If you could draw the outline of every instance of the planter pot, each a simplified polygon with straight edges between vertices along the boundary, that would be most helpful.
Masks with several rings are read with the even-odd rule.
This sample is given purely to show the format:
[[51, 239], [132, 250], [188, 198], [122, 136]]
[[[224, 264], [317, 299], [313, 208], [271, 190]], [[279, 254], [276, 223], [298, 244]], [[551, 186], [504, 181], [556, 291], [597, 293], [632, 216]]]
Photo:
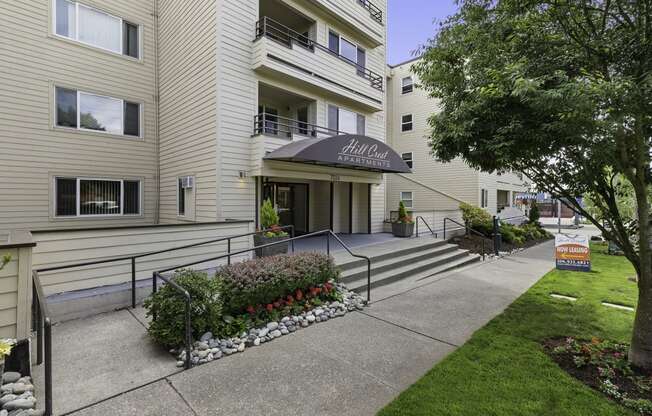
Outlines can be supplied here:
[[392, 222], [392, 232], [395, 237], [407, 238], [412, 236], [414, 229], [414, 223], [404, 223]]
[[[288, 242], [283, 244], [278, 244], [273, 246], [257, 249], [255, 251], [257, 257], [274, 256], [272, 255], [286, 254], [288, 251]], [[273, 237], [266, 237], [257, 233], [254, 237], [254, 245], [259, 246], [272, 243], [289, 239], [289, 236]]]

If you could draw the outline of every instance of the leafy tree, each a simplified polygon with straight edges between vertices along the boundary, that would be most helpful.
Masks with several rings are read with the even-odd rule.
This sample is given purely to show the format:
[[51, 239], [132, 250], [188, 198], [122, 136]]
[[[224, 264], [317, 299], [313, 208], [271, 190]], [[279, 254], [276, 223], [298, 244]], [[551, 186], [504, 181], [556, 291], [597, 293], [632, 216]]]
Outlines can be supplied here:
[[[650, 145], [652, 109], [652, 0], [460, 0], [458, 13], [444, 23], [436, 36], [424, 47], [423, 58], [412, 67], [421, 80], [421, 86], [440, 102], [441, 112], [430, 117], [432, 132], [430, 141], [434, 154], [444, 162], [460, 156], [471, 166], [488, 172], [519, 171], [524, 173], [542, 190], [565, 199], [569, 205], [596, 225], [606, 237], [617, 242], [638, 273], [639, 299], [629, 357], [635, 365], [652, 369], [652, 253], [650, 247]], [[623, 183], [630, 183], [636, 203], [636, 222], [629, 225], [618, 208], [617, 196]], [[598, 214], [587, 212], [574, 198], [588, 194]]]

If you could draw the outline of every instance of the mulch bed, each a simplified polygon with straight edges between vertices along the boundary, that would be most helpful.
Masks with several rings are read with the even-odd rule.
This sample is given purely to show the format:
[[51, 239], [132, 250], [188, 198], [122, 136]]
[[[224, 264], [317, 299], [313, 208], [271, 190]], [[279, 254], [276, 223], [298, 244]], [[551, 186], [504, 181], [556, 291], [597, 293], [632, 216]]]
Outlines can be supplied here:
[[[578, 366], [574, 360], [575, 355], [571, 352], [555, 352], [556, 348], [561, 347], [566, 344], [566, 338], [554, 338], [543, 341], [543, 346], [546, 353], [564, 370], [573, 377], [608, 397], [608, 398], [617, 402], [622, 402], [601, 390], [602, 381], [606, 379], [600, 374], [599, 365], [590, 363]], [[633, 381], [633, 378], [640, 377], [647, 380], [648, 386], [652, 388], [652, 375], [652, 371], [646, 371], [632, 367], [633, 372], [632, 376], [626, 376], [620, 371], [616, 371], [608, 379], [617, 387], [619, 392], [628, 398], [633, 400], [644, 399], [652, 401], [652, 389], [644, 391]], [[614, 354], [612, 350], [607, 349], [603, 351], [606, 357]], [[652, 411], [643, 411], [638, 413], [647, 416], [652, 416]], [[584, 342], [589, 343], [592, 341], [585, 341]]]
[[[449, 241], [460, 246], [460, 248], [468, 250], [473, 253], [482, 254], [482, 242], [484, 241], [485, 253], [489, 254], [494, 253], [494, 248], [493, 239], [484, 239], [482, 237], [472, 234], [453, 237]], [[538, 240], [531, 240], [527, 241], [522, 245], [516, 245], [507, 243], [503, 241], [501, 245], [501, 251], [506, 252], [510, 252], [516, 249], [525, 249], [539, 244], [549, 240], [550, 239], [542, 239]]]

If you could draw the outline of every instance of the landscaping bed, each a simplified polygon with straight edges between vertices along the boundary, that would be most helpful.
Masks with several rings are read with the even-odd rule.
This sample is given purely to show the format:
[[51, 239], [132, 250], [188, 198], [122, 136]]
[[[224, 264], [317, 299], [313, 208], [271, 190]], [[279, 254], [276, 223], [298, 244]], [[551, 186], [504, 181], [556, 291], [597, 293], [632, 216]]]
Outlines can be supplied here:
[[[460, 207], [465, 225], [469, 228], [474, 230], [482, 235], [469, 232], [464, 235], [451, 238], [451, 242], [473, 253], [482, 254], [483, 244], [485, 253], [491, 255], [495, 253], [493, 237], [493, 219], [485, 210], [475, 206], [462, 203]], [[538, 221], [538, 215], [535, 210], [526, 221], [524, 216], [523, 224], [516, 225], [502, 222], [500, 226], [501, 240], [500, 253], [509, 253], [531, 247], [554, 238], [554, 236], [544, 229]]]
[[[482, 254], [482, 245], [484, 240], [484, 247], [485, 253], [490, 255], [495, 253], [493, 239], [488, 239], [472, 234], [452, 237], [449, 241], [473, 253]], [[540, 244], [554, 238], [553, 236], [547, 236], [544, 238], [528, 240], [521, 244], [513, 244], [502, 241], [500, 251], [503, 252], [512, 252], [521, 250]]]
[[545, 350], [556, 363], [568, 373], [590, 387], [601, 392], [613, 400], [620, 403], [642, 415], [652, 416], [652, 371], [644, 371], [631, 366], [627, 359], [628, 345], [606, 341], [595, 338], [591, 340], [579, 340], [572, 337], [566, 338], [553, 338], [544, 341], [543, 345]]
[[149, 324], [148, 332], [156, 342], [169, 348], [176, 357], [178, 366], [182, 367], [189, 354], [192, 365], [202, 364], [243, 351], [317, 323], [343, 316], [350, 311], [362, 309], [366, 303], [364, 299], [338, 282], [339, 274], [331, 257], [314, 252], [265, 257], [221, 267], [213, 277], [205, 273], [187, 270], [177, 271], [173, 278], [175, 283], [188, 291], [192, 300], [190, 309], [193, 347], [190, 353], [185, 349], [185, 304], [183, 299], [173, 287], [167, 284], [145, 301], [144, 305], [150, 318], [156, 313], [156, 319]]

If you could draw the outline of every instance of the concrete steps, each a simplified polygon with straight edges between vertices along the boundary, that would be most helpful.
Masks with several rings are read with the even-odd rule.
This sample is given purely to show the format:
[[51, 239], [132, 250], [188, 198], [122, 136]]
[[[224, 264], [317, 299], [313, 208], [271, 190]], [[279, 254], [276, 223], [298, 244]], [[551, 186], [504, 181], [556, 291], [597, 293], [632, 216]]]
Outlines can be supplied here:
[[[357, 254], [363, 254], [371, 258], [371, 287], [374, 288], [386, 285], [416, 276], [430, 276], [479, 261], [480, 257], [445, 241], [427, 238], [423, 239], [411, 239], [406, 241], [386, 243], [353, 251]], [[367, 260], [350, 257], [346, 257], [338, 253], [335, 260], [341, 271], [341, 279], [350, 289], [361, 292], [365, 291], [367, 287]]]

